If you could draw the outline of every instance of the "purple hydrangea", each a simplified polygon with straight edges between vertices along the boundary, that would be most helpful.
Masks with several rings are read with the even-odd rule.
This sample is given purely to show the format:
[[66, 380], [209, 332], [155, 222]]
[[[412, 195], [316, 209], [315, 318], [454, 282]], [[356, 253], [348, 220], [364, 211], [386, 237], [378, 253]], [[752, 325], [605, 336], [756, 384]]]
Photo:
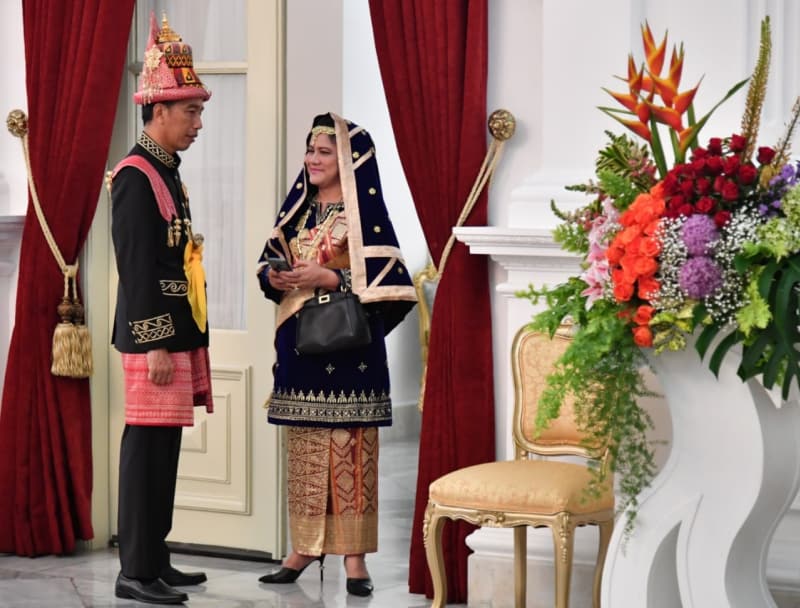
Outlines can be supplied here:
[[681, 288], [688, 297], [695, 299], [702, 299], [710, 295], [722, 285], [722, 274], [721, 270], [713, 260], [706, 256], [697, 256], [687, 260], [681, 268], [679, 275], [679, 284]]
[[706, 254], [708, 246], [719, 238], [719, 232], [714, 221], [710, 216], [703, 214], [692, 214], [685, 222], [682, 227], [682, 239], [687, 248], [688, 255], [701, 256]]

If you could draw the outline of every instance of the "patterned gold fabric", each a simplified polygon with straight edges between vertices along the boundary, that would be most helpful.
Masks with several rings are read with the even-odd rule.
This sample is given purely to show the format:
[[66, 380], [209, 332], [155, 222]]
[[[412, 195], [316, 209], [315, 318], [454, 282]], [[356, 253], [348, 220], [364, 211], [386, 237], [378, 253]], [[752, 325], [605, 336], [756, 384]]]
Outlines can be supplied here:
[[555, 514], [560, 512], [587, 513], [614, 508], [613, 479], [609, 475], [599, 497], [587, 497], [585, 490], [592, 475], [586, 465], [552, 461], [516, 460], [480, 464], [457, 470], [437, 479], [430, 485], [429, 492], [430, 500], [453, 507], [510, 512], [533, 512], [547, 514]]
[[288, 503], [290, 530], [293, 550], [306, 555], [335, 554], [357, 554], [377, 551], [378, 503], [378, 429], [373, 427], [352, 429], [335, 428], [288, 427]]

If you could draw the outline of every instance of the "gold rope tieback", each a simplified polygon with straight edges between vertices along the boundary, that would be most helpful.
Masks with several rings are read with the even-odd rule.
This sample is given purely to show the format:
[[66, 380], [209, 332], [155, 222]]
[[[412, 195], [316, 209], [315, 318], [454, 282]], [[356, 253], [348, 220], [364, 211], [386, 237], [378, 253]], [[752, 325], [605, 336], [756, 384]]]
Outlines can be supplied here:
[[91, 337], [85, 323], [85, 313], [77, 292], [77, 282], [78, 262], [72, 265], [66, 263], [44, 216], [35, 186], [31, 168], [28, 138], [28, 118], [22, 110], [12, 110], [7, 117], [7, 128], [11, 134], [21, 139], [23, 148], [31, 196], [40, 226], [52, 253], [64, 276], [64, 289], [63, 296], [57, 308], [57, 313], [60, 320], [54, 330], [52, 349], [52, 362], [51, 371], [52, 375], [76, 378], [88, 378], [93, 372]]
[[[467, 220], [479, 198], [482, 191], [491, 178], [496, 167], [500, 160], [505, 142], [512, 137], [515, 131], [516, 121], [512, 113], [504, 109], [499, 109], [492, 112], [487, 122], [487, 126], [492, 138], [482, 165], [480, 168], [464, 206], [454, 227], [461, 227]], [[437, 269], [433, 261], [430, 262], [433, 276], [421, 276], [420, 280], [433, 283], [433, 298], [431, 298], [429, 314], [431, 318], [429, 323], [432, 323], [433, 303], [436, 288], [445, 268], [446, 264], [455, 241], [455, 235], [452, 230], [441, 256]], [[422, 377], [418, 404], [418, 408], [421, 412], [424, 407], [424, 396], [426, 388], [427, 364], [427, 345], [424, 351]], [[422, 272], [427, 274], [427, 269]]]

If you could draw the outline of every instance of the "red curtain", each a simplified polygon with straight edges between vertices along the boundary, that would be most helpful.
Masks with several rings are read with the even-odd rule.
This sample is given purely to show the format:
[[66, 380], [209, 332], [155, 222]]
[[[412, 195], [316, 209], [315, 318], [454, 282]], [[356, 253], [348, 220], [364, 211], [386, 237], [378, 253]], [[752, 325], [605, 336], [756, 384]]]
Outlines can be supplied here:
[[[371, 16], [380, 68], [399, 154], [431, 254], [437, 263], [470, 191], [486, 151], [486, 96], [488, 41], [488, 13], [487, 0], [370, 0]], [[420, 447], [416, 503], [411, 543], [409, 585], [411, 592], [433, 594], [424, 552], [422, 526], [430, 482], [455, 469], [495, 459], [490, 299], [486, 257], [470, 255], [463, 243], [455, 244], [437, 291], [433, 312]], [[443, 536], [450, 602], [466, 601], [466, 559], [469, 551], [463, 540], [474, 528], [462, 522], [447, 524]], [[487, 222], [487, 201], [483, 195], [466, 224], [484, 226]]]
[[[21, 248], [15, 322], [8, 358], [0, 417], [0, 551], [28, 556], [71, 553], [78, 539], [92, 539], [91, 509], [92, 475], [90, 400], [88, 381], [54, 377], [50, 373], [52, 332], [58, 320], [55, 311], [63, 291], [63, 276], [49, 249], [29, 201]], [[34, 178], [46, 219], [67, 262], [73, 263], [85, 241], [101, 190], [135, 0], [22, 0], [23, 11], [31, 161]]]

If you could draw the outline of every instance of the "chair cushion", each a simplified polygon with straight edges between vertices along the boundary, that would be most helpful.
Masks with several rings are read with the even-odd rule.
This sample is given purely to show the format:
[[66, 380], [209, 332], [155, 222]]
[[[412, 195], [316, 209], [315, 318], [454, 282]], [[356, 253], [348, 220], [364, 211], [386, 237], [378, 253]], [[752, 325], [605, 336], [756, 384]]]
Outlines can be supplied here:
[[540, 513], [549, 515], [564, 511], [575, 513], [587, 513], [614, 508], [611, 474], [607, 478], [599, 498], [592, 498], [585, 491], [592, 474], [584, 465], [553, 461], [515, 460], [485, 463], [460, 469], [439, 478], [429, 485], [429, 500], [441, 505], [474, 509]]

